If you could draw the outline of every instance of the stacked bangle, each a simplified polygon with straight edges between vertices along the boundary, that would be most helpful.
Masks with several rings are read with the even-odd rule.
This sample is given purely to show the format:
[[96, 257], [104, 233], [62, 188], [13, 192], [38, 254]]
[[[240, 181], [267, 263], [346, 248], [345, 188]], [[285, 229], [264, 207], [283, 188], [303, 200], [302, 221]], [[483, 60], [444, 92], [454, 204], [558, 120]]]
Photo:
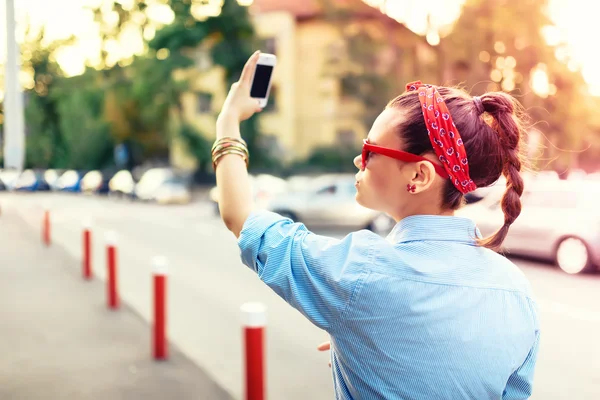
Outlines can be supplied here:
[[213, 169], [216, 169], [217, 164], [219, 159], [226, 155], [231, 154], [236, 154], [242, 157], [246, 163], [246, 166], [248, 166], [249, 159], [249, 155], [247, 145], [243, 139], [239, 138], [227, 137], [219, 139], [213, 144], [211, 151], [212, 157]]

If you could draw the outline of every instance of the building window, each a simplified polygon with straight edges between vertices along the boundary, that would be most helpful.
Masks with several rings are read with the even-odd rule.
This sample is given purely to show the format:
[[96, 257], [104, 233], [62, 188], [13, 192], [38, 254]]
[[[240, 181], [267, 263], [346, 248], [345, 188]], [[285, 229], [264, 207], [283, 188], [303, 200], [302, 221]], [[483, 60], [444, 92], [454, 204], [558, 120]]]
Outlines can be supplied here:
[[197, 98], [197, 109], [199, 113], [207, 113], [211, 112], [212, 108], [212, 97], [213, 97], [211, 93], [203, 92], [199, 92]]
[[270, 89], [270, 91], [267, 105], [264, 109], [264, 111], [271, 112], [276, 112], [277, 110], [277, 103], [278, 91], [276, 86], [272, 85]]
[[347, 129], [337, 130], [337, 141], [341, 146], [348, 147], [355, 147], [357, 143], [357, 139], [356, 134], [353, 130]]

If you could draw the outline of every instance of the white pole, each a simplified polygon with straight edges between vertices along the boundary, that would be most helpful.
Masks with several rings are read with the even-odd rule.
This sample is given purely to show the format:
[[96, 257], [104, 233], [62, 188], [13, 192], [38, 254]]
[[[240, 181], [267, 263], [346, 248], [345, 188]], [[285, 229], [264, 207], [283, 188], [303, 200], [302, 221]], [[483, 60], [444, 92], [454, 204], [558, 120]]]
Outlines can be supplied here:
[[20, 61], [20, 54], [19, 47], [16, 41], [15, 27], [16, 29], [15, 17], [14, 0], [5, 0], [6, 10], [5, 9], [6, 25], [7, 55], [5, 69], [5, 80], [4, 85], [5, 89], [4, 110], [4, 168], [8, 169], [13, 168], [19, 171], [23, 170], [25, 148], [23, 92], [22, 92], [19, 81]]

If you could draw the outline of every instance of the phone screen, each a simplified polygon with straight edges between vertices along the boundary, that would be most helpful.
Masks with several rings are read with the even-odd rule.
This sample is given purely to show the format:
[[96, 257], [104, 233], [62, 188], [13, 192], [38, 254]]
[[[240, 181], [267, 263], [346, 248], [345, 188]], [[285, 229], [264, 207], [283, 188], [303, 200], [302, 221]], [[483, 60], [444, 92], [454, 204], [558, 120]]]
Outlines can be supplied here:
[[267, 92], [269, 84], [273, 70], [273, 66], [270, 66], [258, 64], [256, 67], [256, 71], [251, 89], [251, 98], [264, 98], [267, 96]]

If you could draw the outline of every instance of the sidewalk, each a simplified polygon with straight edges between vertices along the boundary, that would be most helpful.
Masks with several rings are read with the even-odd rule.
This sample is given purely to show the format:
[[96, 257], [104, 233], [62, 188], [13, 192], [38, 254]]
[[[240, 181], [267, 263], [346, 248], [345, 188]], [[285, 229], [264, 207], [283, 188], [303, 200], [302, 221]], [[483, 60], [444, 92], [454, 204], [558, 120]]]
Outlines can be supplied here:
[[156, 362], [151, 358], [150, 327], [123, 303], [119, 311], [111, 312], [105, 307], [105, 286], [98, 280], [87, 282], [81, 278], [80, 263], [57, 246], [46, 248], [42, 245], [39, 232], [30, 229], [14, 213], [2, 211], [0, 223], [0, 399], [97, 400], [178, 399], [232, 399], [229, 395], [211, 381], [204, 371], [171, 346], [169, 361]]

